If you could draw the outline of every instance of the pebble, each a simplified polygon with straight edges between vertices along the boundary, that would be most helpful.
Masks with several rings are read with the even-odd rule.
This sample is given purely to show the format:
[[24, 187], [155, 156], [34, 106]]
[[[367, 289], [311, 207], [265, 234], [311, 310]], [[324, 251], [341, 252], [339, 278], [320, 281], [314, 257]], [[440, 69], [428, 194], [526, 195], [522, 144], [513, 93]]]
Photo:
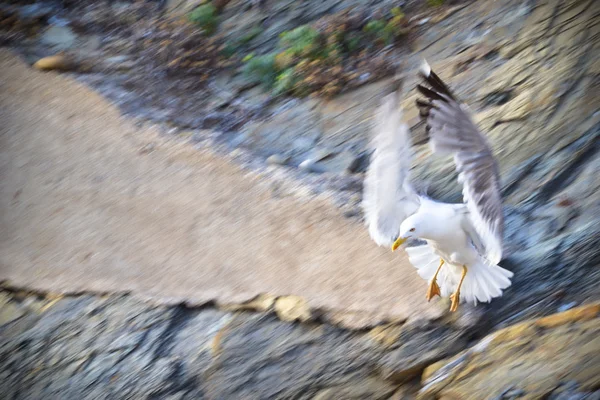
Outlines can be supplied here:
[[290, 157], [279, 154], [274, 154], [270, 156], [269, 156], [266, 161], [268, 165], [286, 165], [290, 162]]
[[299, 164], [299, 168], [305, 171], [315, 173], [322, 173], [326, 171], [326, 169], [323, 165], [316, 162], [316, 161], [312, 159], [308, 159], [303, 161]]
[[66, 56], [62, 55], [55, 55], [51, 56], [42, 58], [33, 64], [33, 67], [36, 69], [45, 71], [54, 70], [66, 71], [71, 69], [74, 67], [74, 63]]
[[281, 320], [290, 322], [295, 321], [308, 321], [311, 317], [311, 311], [305, 299], [299, 296], [290, 295], [277, 298], [274, 304], [275, 311], [277, 315]]
[[332, 150], [328, 149], [316, 149], [312, 158], [315, 161], [321, 161], [329, 158], [333, 156], [335, 156], [336, 153]]
[[117, 70], [122, 71], [129, 70], [135, 67], [135, 62], [131, 60], [128, 56], [124, 55], [116, 56], [106, 58], [103, 63], [105, 67], [111, 70]]
[[304, 152], [309, 150], [313, 147], [314, 141], [313, 139], [305, 137], [299, 137], [292, 142], [292, 146], [295, 151], [300, 152]]
[[564, 304], [559, 307], [558, 306], [557, 312], [563, 312], [571, 309], [577, 306], [578, 303], [576, 302], [569, 302], [571, 303]]
[[56, 50], [65, 50], [70, 48], [74, 46], [77, 37], [69, 27], [65, 26], [61, 26], [53, 25], [48, 28], [43, 34], [41, 38], [41, 42], [46, 45], [52, 47]]
[[353, 159], [347, 167], [347, 171], [351, 173], [361, 173], [366, 172], [370, 161], [370, 157], [371, 153], [367, 151], [363, 151]]
[[52, 7], [39, 4], [31, 4], [23, 6], [18, 10], [20, 19], [38, 19], [45, 18], [53, 12], [53, 8]]

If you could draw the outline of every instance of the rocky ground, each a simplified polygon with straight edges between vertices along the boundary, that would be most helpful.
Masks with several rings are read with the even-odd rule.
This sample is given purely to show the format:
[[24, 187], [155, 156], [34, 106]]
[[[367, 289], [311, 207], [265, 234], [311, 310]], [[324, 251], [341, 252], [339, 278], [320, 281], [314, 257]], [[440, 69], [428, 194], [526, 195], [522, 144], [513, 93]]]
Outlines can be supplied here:
[[[348, 331], [327, 324], [282, 322], [272, 315], [245, 311], [227, 311], [213, 308], [154, 307], [127, 296], [96, 296], [86, 295], [51, 298], [16, 292], [4, 292], [2, 298], [0, 357], [2, 368], [2, 388], [5, 398], [94, 398], [219, 399], [229, 398], [408, 399], [418, 394], [424, 398], [472, 399], [495, 398], [598, 399], [600, 356], [600, 305], [590, 305], [497, 331], [461, 353], [471, 339], [463, 329], [452, 324], [386, 325], [363, 331]], [[418, 381], [425, 368], [422, 386]]]
[[[263, 2], [254, 6], [232, 0], [220, 13], [220, 23], [209, 39], [171, 21], [196, 9], [194, 2], [85, 3], [81, 5], [13, 2], [0, 8], [1, 40], [31, 63], [62, 50], [61, 58], [43, 61], [81, 81], [90, 84], [139, 122], [141, 132], [147, 132], [147, 120], [155, 124], [152, 129], [190, 141], [190, 145], [228, 155], [240, 166], [261, 174], [262, 182], [276, 182], [274, 193], [302, 184], [312, 195], [324, 194], [342, 207], [336, 216], [328, 210], [329, 225], [356, 238], [358, 251], [368, 260], [370, 247], [358, 223], [361, 174], [368, 161], [366, 145], [372, 112], [391, 72], [400, 69], [405, 76], [406, 108], [417, 148], [416, 178], [430, 181], [429, 192], [439, 198], [458, 201], [460, 194], [449, 160], [430, 159], [413, 105], [415, 69], [423, 56], [471, 107], [480, 126], [488, 132], [501, 166], [507, 223], [507, 258], [501, 264], [515, 272], [514, 285], [501, 300], [452, 316], [436, 312], [408, 323], [402, 307], [377, 314], [377, 305], [367, 313], [376, 318], [353, 320], [360, 330], [343, 329], [340, 324], [350, 320], [330, 311], [331, 301], [310, 291], [272, 292], [255, 284], [241, 297], [250, 301], [224, 301], [199, 307], [143, 303], [134, 295], [53, 295], [52, 285], [64, 285], [64, 280], [53, 282], [36, 294], [6, 286], [0, 308], [2, 390], [9, 398], [132, 397], [175, 398], [438, 398], [450, 399], [521, 398], [577, 399], [598, 398], [598, 354], [600, 259], [598, 150], [600, 123], [598, 46], [600, 10], [596, 1], [507, 1], [454, 3], [436, 7], [410, 2], [402, 5], [403, 17], [394, 21], [397, 2]], [[394, 37], [360, 36], [363, 52], [332, 56], [326, 69], [314, 64], [308, 72], [294, 64], [295, 81], [281, 93], [252, 81], [244, 71], [251, 59], [281, 50], [279, 35], [310, 23], [327, 38], [327, 26], [345, 26], [349, 38], [374, 19], [394, 24]], [[3, 114], [13, 128], [23, 125], [16, 100], [27, 98], [31, 111], [44, 117], [37, 122], [69, 120], [64, 113], [46, 115], [59, 96], [27, 90], [7, 79], [3, 84]], [[344, 295], [338, 284], [361, 276], [358, 268], [332, 280], [321, 294], [338, 288], [337, 311], [370, 303], [367, 293], [377, 293], [383, 305], [396, 286], [416, 295], [422, 288], [416, 283], [391, 282], [391, 288], [364, 287], [364, 299]], [[19, 266], [3, 250], [2, 278], [18, 276]], [[152, 136], [150, 147], [137, 149], [143, 154], [159, 154], [166, 138]], [[19, 130], [4, 129], [3, 143], [19, 142]], [[32, 273], [20, 282], [35, 287], [40, 277]], [[88, 119], [75, 117], [78, 127], [86, 126]], [[418, 310], [430, 310], [436, 306], [417, 303]], [[5, 206], [15, 208], [19, 195], [10, 200]], [[321, 198], [305, 203], [308, 212]], [[359, 4], [356, 15], [343, 10]], [[392, 314], [399, 322], [382, 322]], [[25, 162], [17, 170], [28, 170]]]

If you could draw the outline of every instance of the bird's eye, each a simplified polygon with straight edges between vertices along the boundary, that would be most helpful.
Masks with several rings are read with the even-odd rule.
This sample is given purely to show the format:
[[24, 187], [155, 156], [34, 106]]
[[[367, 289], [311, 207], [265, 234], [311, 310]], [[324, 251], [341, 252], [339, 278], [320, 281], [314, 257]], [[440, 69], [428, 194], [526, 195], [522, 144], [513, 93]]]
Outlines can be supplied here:
[[415, 228], [411, 228], [410, 231], [410, 232], [414, 232], [415, 230]]

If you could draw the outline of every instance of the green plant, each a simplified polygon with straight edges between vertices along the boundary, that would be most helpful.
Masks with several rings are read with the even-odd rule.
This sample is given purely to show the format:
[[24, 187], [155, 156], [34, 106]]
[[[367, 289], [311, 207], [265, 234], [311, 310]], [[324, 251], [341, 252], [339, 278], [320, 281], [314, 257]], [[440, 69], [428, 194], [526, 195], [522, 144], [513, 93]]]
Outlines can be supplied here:
[[340, 43], [336, 43], [328, 44], [324, 50], [323, 56], [329, 64], [335, 64], [341, 62], [341, 58], [344, 51], [343, 47]]
[[214, 33], [219, 23], [218, 15], [217, 10], [215, 6], [209, 3], [198, 6], [190, 13], [188, 17], [191, 22], [199, 26], [209, 35]]
[[363, 31], [377, 41], [380, 41], [386, 44], [391, 44], [395, 37], [394, 27], [393, 25], [382, 20], [374, 20], [367, 23], [363, 29]]
[[444, 4], [444, 0], [427, 0], [428, 5], [434, 7], [438, 7], [443, 5]]
[[382, 31], [385, 27], [385, 22], [381, 20], [373, 20], [371, 21], [370, 21], [364, 26], [363, 31], [366, 33], [371, 33], [376, 34]]
[[397, 7], [390, 10], [391, 17], [388, 21], [380, 20], [373, 20], [368, 22], [363, 28], [363, 32], [371, 38], [371, 40], [377, 41], [388, 45], [393, 43], [396, 38], [406, 33], [406, 29], [404, 25], [404, 15], [401, 9]]
[[276, 81], [274, 85], [274, 90], [276, 94], [283, 94], [291, 92], [294, 88], [294, 86], [298, 83], [299, 79], [294, 70], [294, 68], [288, 68], [281, 73], [277, 76]]
[[297, 57], [307, 57], [314, 58], [319, 56], [320, 51], [319, 40], [320, 36], [318, 31], [308, 25], [304, 25], [289, 31], [283, 32], [280, 36], [280, 47], [286, 49], [285, 51], [291, 55]]
[[239, 48], [236, 44], [231, 42], [226, 42], [221, 51], [221, 55], [222, 55], [227, 58], [231, 57], [235, 54], [236, 54]]
[[[312, 25], [303, 25], [280, 34], [278, 49], [272, 53], [255, 57], [251, 55], [245, 57], [243, 71], [250, 80], [259, 83], [276, 94], [290, 94], [300, 97], [315, 94], [329, 97], [335, 95], [349, 85], [359, 85], [366, 71], [373, 80], [390, 72], [390, 68], [384, 57], [372, 58], [375, 53], [390, 50], [381, 48], [383, 44], [388, 45], [392, 44], [402, 35], [408, 32], [406, 20], [400, 8], [391, 8], [388, 14], [362, 25], [361, 20], [349, 13], [343, 13], [325, 18]], [[234, 43], [252, 39], [259, 31], [257, 28], [255, 34], [252, 30]]]
[[404, 14], [400, 7], [395, 7], [391, 9], [390, 12], [393, 17], [404, 17]]
[[244, 59], [245, 63], [243, 70], [244, 74], [252, 81], [261, 84], [268, 89], [270, 89], [276, 81], [278, 73], [278, 69], [275, 62], [276, 53], [270, 53], [265, 55], [248, 57], [247, 55]]
[[264, 30], [259, 26], [254, 26], [244, 35], [237, 39], [227, 41], [221, 50], [221, 54], [225, 57], [229, 58], [240, 52], [249, 42], [261, 34]]
[[246, 44], [258, 36], [263, 32], [263, 28], [259, 26], [253, 26], [250, 30], [239, 39], [239, 43], [243, 45]]
[[344, 44], [346, 49], [348, 53], [352, 53], [356, 52], [359, 48], [361, 44], [361, 35], [358, 33], [352, 32], [344, 37]]

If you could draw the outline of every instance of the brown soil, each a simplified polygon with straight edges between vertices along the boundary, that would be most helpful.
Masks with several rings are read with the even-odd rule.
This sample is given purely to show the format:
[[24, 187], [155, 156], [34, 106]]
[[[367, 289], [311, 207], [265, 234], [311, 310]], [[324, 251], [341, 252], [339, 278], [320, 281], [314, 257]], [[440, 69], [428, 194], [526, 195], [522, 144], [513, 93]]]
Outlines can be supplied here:
[[260, 293], [303, 296], [313, 307], [354, 315], [354, 324], [372, 323], [386, 318], [438, 317], [442, 306], [425, 302], [425, 285], [402, 253], [393, 254], [387, 249], [377, 248], [370, 240], [364, 227], [343, 218], [335, 207], [324, 200], [309, 200], [300, 196], [272, 197], [268, 182], [208, 152], [162, 137], [150, 129], [138, 129], [120, 116], [118, 110], [94, 92], [63, 76], [35, 71], [7, 51], [0, 51], [0, 208], [0, 278], [18, 286], [58, 292], [89, 291], [126, 291], [163, 300], [199, 303], [211, 300], [226, 303], [244, 301]]

